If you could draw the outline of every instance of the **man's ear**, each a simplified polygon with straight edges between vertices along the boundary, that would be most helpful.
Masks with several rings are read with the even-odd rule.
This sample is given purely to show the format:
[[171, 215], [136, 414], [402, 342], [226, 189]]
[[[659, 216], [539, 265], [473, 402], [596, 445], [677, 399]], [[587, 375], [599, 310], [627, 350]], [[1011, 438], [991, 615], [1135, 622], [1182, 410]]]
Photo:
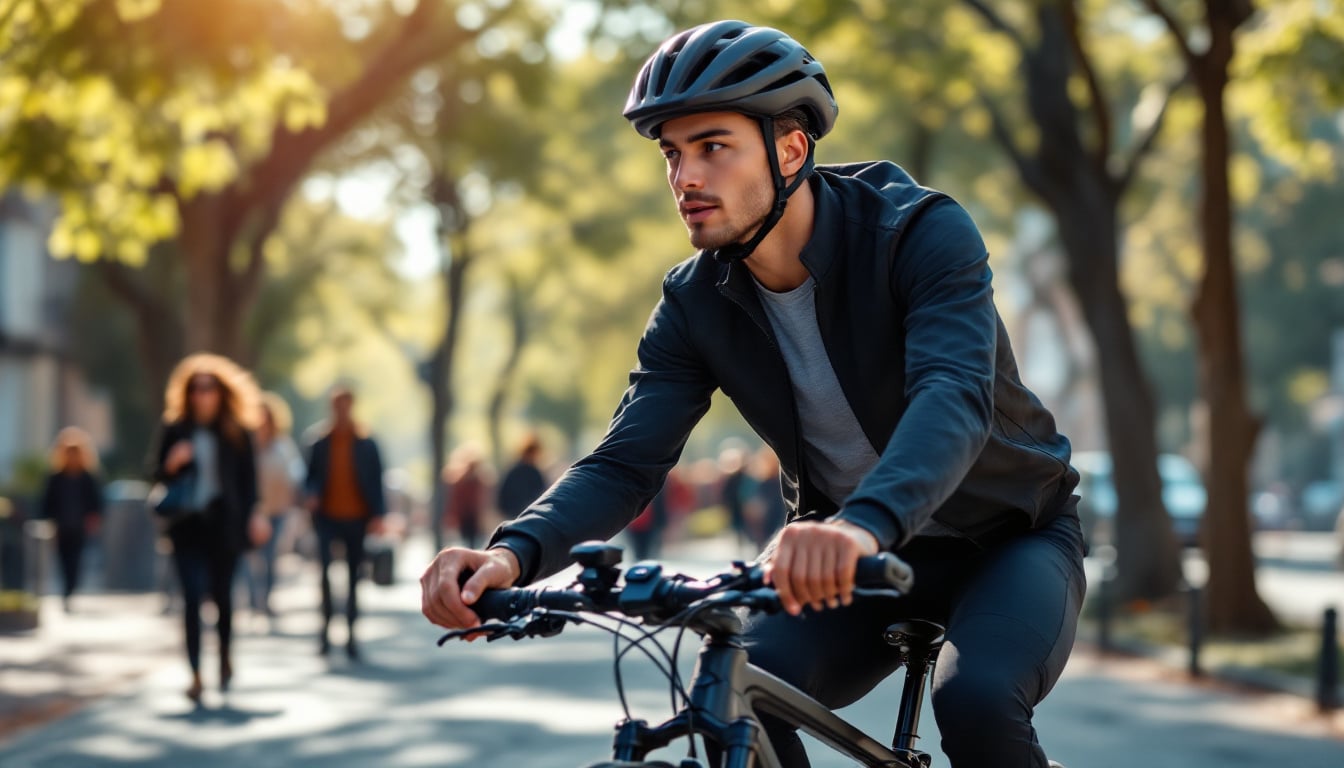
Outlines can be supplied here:
[[793, 130], [776, 139], [776, 146], [780, 167], [781, 174], [786, 178], [792, 177], [799, 172], [802, 168], [807, 156], [809, 144], [806, 134], [801, 130]]

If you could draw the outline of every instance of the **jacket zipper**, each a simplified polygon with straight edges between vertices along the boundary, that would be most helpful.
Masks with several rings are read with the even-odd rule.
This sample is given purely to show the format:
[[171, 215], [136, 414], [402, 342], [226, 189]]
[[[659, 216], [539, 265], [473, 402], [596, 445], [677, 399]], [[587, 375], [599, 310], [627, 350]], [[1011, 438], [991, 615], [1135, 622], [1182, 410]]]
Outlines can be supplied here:
[[764, 323], [752, 312], [750, 307], [726, 283], [719, 286], [719, 291], [745, 312], [766, 338], [768, 344], [777, 354], [785, 373], [793, 420], [794, 444], [798, 467], [798, 508], [795, 512], [795, 519], [808, 513], [805, 501], [807, 483], [805, 457], [801, 435], [801, 421], [788, 367], [768, 320]]

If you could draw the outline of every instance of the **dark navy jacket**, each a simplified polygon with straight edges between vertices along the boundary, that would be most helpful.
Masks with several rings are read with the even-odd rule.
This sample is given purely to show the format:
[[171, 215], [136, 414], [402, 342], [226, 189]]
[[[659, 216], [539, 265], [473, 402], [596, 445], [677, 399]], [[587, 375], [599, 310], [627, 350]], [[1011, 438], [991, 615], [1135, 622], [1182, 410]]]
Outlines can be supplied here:
[[[353, 439], [353, 461], [357, 485], [370, 517], [384, 517], [386, 510], [383, 482], [383, 468], [377, 444], [371, 437], [356, 434]], [[330, 462], [330, 449], [331, 441], [330, 430], [312, 444], [308, 459], [308, 468], [305, 484], [306, 491], [319, 499], [318, 514], [322, 514], [321, 501], [325, 489]]]
[[[218, 475], [221, 488], [220, 508], [221, 519], [211, 520], [211, 525], [220, 527], [215, 532], [224, 534], [221, 540], [211, 540], [211, 546], [222, 546], [230, 551], [241, 552], [252, 546], [247, 533], [248, 521], [258, 499], [254, 452], [251, 436], [244, 431], [237, 442], [229, 439], [220, 430], [215, 430], [218, 446]], [[167, 473], [165, 464], [169, 450], [179, 442], [191, 440], [196, 425], [185, 419], [164, 426], [160, 439], [153, 474], [155, 481], [167, 483], [183, 473], [196, 471], [196, 463], [194, 459], [174, 474]]]
[[[1077, 481], [1067, 439], [1056, 431], [1054, 418], [1020, 380], [1007, 335], [993, 303], [988, 254], [968, 214], [943, 194], [917, 185], [897, 165], [881, 162], [819, 167], [811, 181], [816, 205], [813, 235], [800, 257], [815, 281], [819, 330], [843, 392], [881, 460], [839, 510], [839, 516], [872, 531], [884, 548], [900, 548], [931, 518], [986, 546], [1012, 534], [1045, 525], [1063, 511]], [[518, 553], [525, 582], [554, 573], [568, 564], [568, 547], [583, 540], [611, 538], [644, 508], [678, 458], [693, 427], [708, 409], [713, 391], [720, 388], [779, 457], [790, 520], [833, 516], [837, 507], [809, 482], [789, 374], [747, 268], [741, 263], [724, 265], [702, 252], [671, 270], [638, 348], [638, 364], [604, 439], [519, 518], [499, 528], [492, 542]]]

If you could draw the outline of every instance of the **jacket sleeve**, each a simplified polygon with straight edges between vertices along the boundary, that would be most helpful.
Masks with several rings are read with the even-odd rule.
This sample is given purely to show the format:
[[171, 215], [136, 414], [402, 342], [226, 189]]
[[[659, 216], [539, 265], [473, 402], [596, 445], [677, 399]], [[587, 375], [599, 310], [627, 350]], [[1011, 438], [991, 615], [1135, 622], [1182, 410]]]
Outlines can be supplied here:
[[321, 487], [325, 474], [325, 462], [324, 443], [325, 437], [313, 442], [309, 449], [306, 467], [306, 472], [303, 483], [303, 492], [309, 496], [321, 498]]
[[899, 305], [905, 305], [905, 411], [873, 470], [849, 497], [838, 517], [872, 531], [884, 549], [899, 547], [912, 538], [961, 483], [986, 444], [992, 423], [996, 349], [996, 320], [987, 250], [970, 216], [952, 200], [940, 200], [913, 219], [894, 249], [893, 287]]
[[383, 517], [386, 513], [386, 498], [383, 480], [384, 471], [380, 452], [376, 442], [370, 438], [369, 442], [370, 460], [370, 482], [372, 497], [370, 507], [370, 514], [375, 517]]
[[685, 316], [672, 289], [665, 283], [663, 298], [654, 310], [638, 347], [638, 362], [604, 438], [593, 452], [576, 463], [518, 518], [499, 527], [490, 544], [508, 548], [518, 556], [522, 568], [521, 585], [557, 572], [569, 565], [568, 549], [584, 540], [611, 538], [639, 514], [654, 496], [669, 470], [676, 464], [692, 429], [708, 409], [716, 384], [691, 342]]
[[236, 471], [239, 488], [239, 497], [242, 507], [241, 512], [245, 519], [254, 512], [259, 501], [255, 451], [251, 435], [245, 432], [240, 446], [238, 462]]
[[156, 482], [167, 482], [187, 468], [194, 466], [194, 460], [176, 473], [171, 474], [166, 471], [165, 462], [170, 449], [175, 444], [181, 439], [180, 430], [171, 425], [161, 427], [149, 474], [152, 480]]
[[101, 516], [104, 510], [104, 497], [101, 484], [98, 479], [91, 471], [85, 474], [84, 479], [86, 498], [86, 514]]

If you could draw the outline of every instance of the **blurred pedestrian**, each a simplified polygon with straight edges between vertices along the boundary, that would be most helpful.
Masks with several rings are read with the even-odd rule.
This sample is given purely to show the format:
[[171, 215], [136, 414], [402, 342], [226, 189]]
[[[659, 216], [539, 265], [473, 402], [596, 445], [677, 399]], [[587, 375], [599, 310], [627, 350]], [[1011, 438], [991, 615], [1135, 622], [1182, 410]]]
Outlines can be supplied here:
[[466, 547], [475, 548], [479, 543], [489, 501], [489, 486], [481, 450], [474, 444], [468, 443], [460, 446], [454, 451], [443, 473], [446, 500], [443, 523], [446, 527], [457, 530]]
[[542, 445], [538, 436], [530, 433], [525, 439], [520, 447], [517, 460], [507, 471], [501, 481], [498, 491], [497, 506], [506, 520], [511, 520], [517, 517], [547, 489], [547, 482], [539, 466], [542, 449]]
[[282, 536], [295, 509], [306, 472], [304, 461], [291, 435], [292, 419], [290, 408], [283, 398], [270, 391], [261, 395], [261, 422], [255, 434], [259, 498], [258, 519], [268, 523], [255, 535], [265, 541], [249, 555], [250, 601], [253, 611], [274, 616], [270, 598], [275, 582], [275, 566]]
[[718, 469], [721, 474], [720, 501], [727, 514], [729, 525], [736, 539], [738, 550], [744, 549], [749, 537], [744, 513], [745, 503], [751, 491], [752, 485], [746, 470], [746, 450], [734, 441], [725, 445], [719, 454]]
[[98, 467], [98, 458], [90, 434], [76, 427], [67, 427], [59, 432], [50, 454], [51, 473], [46, 481], [41, 500], [41, 517], [52, 521], [56, 529], [57, 547], [63, 581], [63, 607], [67, 613], [71, 608], [71, 597], [80, 582], [81, 566], [87, 536], [95, 534], [102, 511], [103, 504], [100, 486], [95, 474]]
[[186, 648], [193, 679], [186, 695], [198, 703], [203, 689], [200, 671], [201, 625], [200, 606], [207, 591], [216, 605], [220, 660], [220, 690], [227, 690], [232, 677], [231, 652], [232, 608], [231, 587], [239, 556], [250, 547], [249, 530], [257, 498], [256, 465], [249, 429], [256, 427], [258, 392], [251, 376], [230, 360], [213, 354], [194, 354], [179, 362], [167, 384], [155, 479], [169, 484], [190, 478], [189, 508], [195, 513], [175, 516], [168, 531], [176, 570], [183, 595]]
[[753, 457], [752, 473], [754, 484], [746, 509], [749, 535], [757, 551], [763, 551], [771, 539], [785, 524], [787, 512], [780, 481], [780, 464], [777, 456], [769, 446], [762, 446]]
[[348, 630], [346, 652], [351, 661], [359, 659], [354, 626], [358, 618], [357, 583], [364, 556], [366, 533], [380, 533], [386, 509], [383, 487], [383, 469], [378, 445], [353, 418], [355, 395], [349, 387], [339, 386], [333, 390], [330, 401], [331, 415], [325, 433], [311, 447], [306, 483], [308, 509], [312, 511], [320, 561], [322, 622], [318, 650], [324, 656], [330, 651], [329, 626], [334, 612], [329, 572], [333, 557], [332, 544], [341, 543], [348, 571], [346, 613]]

